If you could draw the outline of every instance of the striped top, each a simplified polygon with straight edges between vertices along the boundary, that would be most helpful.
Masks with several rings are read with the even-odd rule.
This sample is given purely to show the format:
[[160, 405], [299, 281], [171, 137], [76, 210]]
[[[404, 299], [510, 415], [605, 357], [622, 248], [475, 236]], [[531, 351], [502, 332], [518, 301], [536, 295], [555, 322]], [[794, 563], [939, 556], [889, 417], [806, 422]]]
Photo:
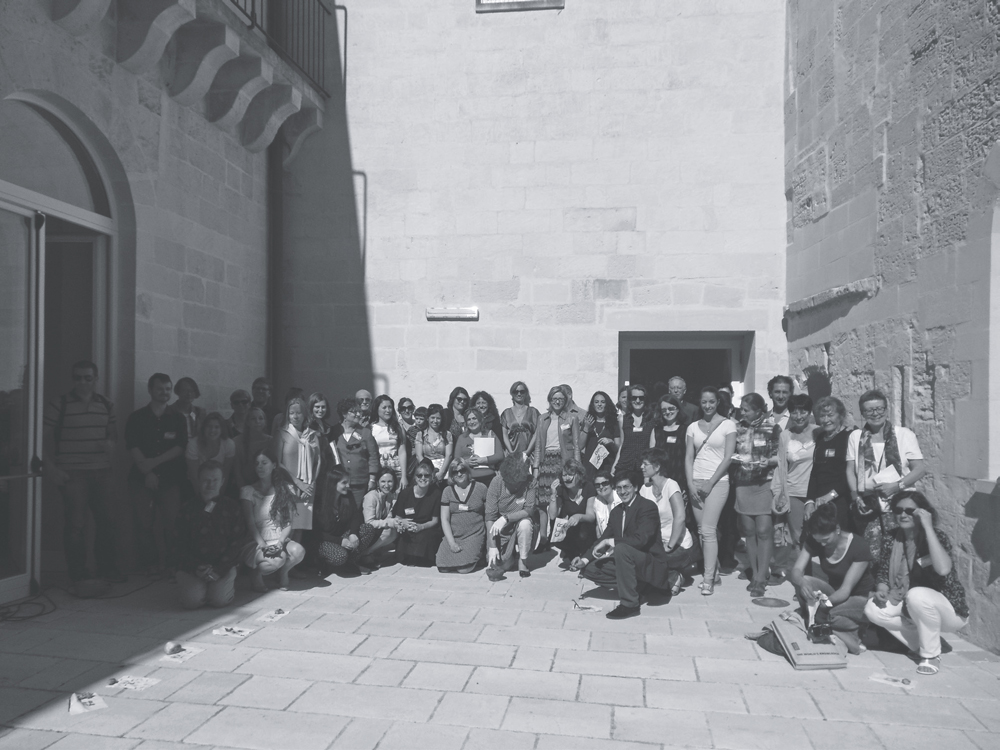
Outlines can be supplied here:
[[112, 402], [95, 392], [87, 403], [72, 391], [68, 394], [49, 400], [44, 411], [44, 425], [55, 430], [56, 464], [60, 469], [89, 470], [107, 469], [111, 466], [108, 442], [112, 437], [116, 421]]

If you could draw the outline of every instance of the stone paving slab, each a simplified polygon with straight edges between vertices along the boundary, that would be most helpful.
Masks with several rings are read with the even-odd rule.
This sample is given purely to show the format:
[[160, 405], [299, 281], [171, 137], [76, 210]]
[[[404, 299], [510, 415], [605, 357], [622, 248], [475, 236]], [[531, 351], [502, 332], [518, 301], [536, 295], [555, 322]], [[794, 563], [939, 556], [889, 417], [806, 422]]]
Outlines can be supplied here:
[[[160, 582], [113, 601], [79, 600], [54, 591], [57, 610], [34, 621], [0, 624], [0, 749], [150, 750], [283, 748], [369, 750], [400, 748], [538, 750], [667, 750], [671, 748], [851, 750], [906, 748], [1000, 750], [1000, 658], [951, 635], [940, 675], [921, 678], [907, 655], [872, 651], [850, 659], [846, 670], [801, 672], [742, 637], [781, 612], [755, 606], [732, 575], [708, 598], [688, 589], [672, 601], [653, 599], [638, 618], [617, 622], [603, 616], [617, 601], [548, 563], [523, 580], [513, 576], [493, 585], [481, 574], [447, 577], [434, 571], [391, 567], [366, 577], [295, 580], [291, 591], [252, 595], [241, 578], [235, 605], [227, 610], [188, 612], [176, 608], [174, 587]], [[75, 717], [67, 713], [68, 692], [86, 687], [103, 695], [109, 708]], [[164, 640], [182, 640], [205, 650], [182, 664], [162, 661]], [[109, 676], [152, 676], [161, 682], [140, 693], [107, 685]], [[248, 637], [234, 642], [211, 634], [213, 628], [234, 624], [255, 629]], [[910, 678], [907, 690], [869, 680], [877, 672]], [[271, 624], [257, 618], [279, 607], [289, 614]], [[791, 585], [785, 584], [768, 593], [791, 601]], [[573, 600], [602, 609], [596, 613], [576, 609]]]

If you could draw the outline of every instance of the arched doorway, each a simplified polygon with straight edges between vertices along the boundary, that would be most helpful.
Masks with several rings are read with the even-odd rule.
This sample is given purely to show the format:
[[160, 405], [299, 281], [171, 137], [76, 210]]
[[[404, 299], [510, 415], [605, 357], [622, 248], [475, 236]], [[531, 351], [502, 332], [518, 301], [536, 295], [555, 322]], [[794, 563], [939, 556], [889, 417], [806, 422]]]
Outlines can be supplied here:
[[110, 145], [81, 111], [51, 93], [21, 91], [0, 102], [0, 131], [5, 134], [0, 156], [0, 281], [0, 348], [5, 353], [0, 364], [0, 603], [26, 596], [41, 585], [43, 547], [58, 545], [61, 504], [43, 479], [42, 423], [45, 401], [69, 389], [68, 365], [79, 359], [91, 359], [101, 369], [103, 391], [114, 399], [120, 392], [123, 377], [132, 378], [123, 369], [120, 291], [123, 282], [134, 288], [134, 263], [130, 279], [122, 279], [122, 224], [126, 227], [130, 245], [134, 242], [134, 214], [124, 172]]

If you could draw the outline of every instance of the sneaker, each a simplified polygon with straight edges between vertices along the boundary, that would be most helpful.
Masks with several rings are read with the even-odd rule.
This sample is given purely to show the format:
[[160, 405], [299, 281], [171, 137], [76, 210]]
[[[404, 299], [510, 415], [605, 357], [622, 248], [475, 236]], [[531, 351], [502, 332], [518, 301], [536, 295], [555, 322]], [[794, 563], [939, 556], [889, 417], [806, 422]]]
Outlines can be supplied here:
[[618, 620], [639, 616], [640, 614], [640, 607], [629, 607], [619, 604], [618, 606], [606, 614], [607, 619]]

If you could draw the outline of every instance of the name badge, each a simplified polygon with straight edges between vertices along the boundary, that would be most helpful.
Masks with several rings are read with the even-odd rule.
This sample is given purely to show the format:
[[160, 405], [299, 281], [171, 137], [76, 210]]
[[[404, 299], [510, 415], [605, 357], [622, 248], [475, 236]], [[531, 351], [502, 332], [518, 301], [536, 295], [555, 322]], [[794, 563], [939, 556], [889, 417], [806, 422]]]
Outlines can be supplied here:
[[836, 450], [831, 448], [832, 449], [826, 449], [824, 454], [826, 458], [835, 458]]
[[525, 499], [524, 498], [520, 498], [515, 501], [517, 505], [522, 505], [525, 503]]
[[766, 439], [761, 436], [754, 436], [753, 443], [754, 447], [764, 447], [766, 444]]
[[458, 507], [460, 511], [468, 511], [469, 509], [469, 505], [465, 503], [459, 503]]
[[673, 444], [677, 442], [677, 437], [675, 436], [668, 436], [665, 441], [669, 444]]
[[560, 430], [568, 430], [570, 427], [570, 425], [566, 424], [561, 424], [559, 427]]
[[176, 433], [171, 431], [172, 432], [165, 432], [164, 435], [164, 439], [171, 440], [176, 439]]
[[917, 562], [921, 567], [928, 567], [932, 563], [930, 555], [928, 555], [918, 559]]
[[643, 427], [641, 425], [637, 426], [634, 425], [632, 429], [634, 433], [639, 433], [643, 431]]
[[206, 504], [204, 509], [206, 513], [211, 513], [216, 506], [216, 502], [214, 501], [210, 501]]
[[404, 511], [405, 515], [410, 516], [414, 515], [415, 513], [415, 509], [413, 508], [405, 508]]

